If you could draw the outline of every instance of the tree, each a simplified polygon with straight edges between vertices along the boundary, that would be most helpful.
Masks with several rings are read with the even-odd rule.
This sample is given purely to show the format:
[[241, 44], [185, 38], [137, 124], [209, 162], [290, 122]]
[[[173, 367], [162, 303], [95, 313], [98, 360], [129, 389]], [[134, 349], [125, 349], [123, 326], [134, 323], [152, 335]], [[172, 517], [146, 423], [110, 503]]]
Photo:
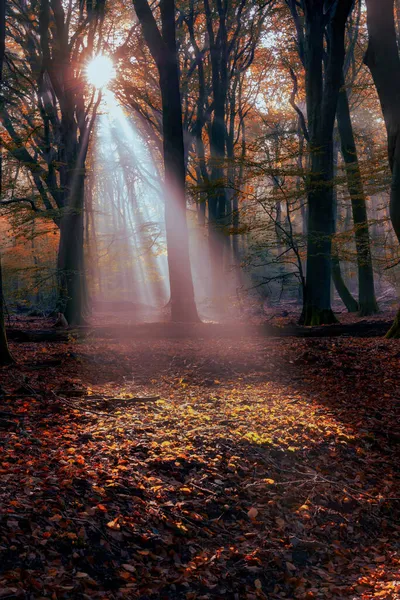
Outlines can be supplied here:
[[43, 0], [29, 7], [22, 5], [10, 8], [10, 34], [18, 48], [8, 62], [14, 85], [10, 86], [4, 116], [4, 125], [9, 137], [6, 148], [29, 172], [37, 191], [32, 207], [37, 212], [43, 211], [53, 218], [59, 228], [60, 235], [57, 270], [58, 280], [58, 309], [64, 313], [69, 324], [80, 325], [84, 321], [86, 284], [83, 256], [84, 200], [86, 161], [90, 138], [101, 96], [96, 90], [88, 91], [84, 76], [85, 64], [102, 45], [101, 27], [104, 17], [104, 1], [81, 3], [77, 6], [69, 5], [66, 10], [61, 0]]
[[[258, 82], [262, 80], [262, 72], [256, 70], [254, 78], [249, 76], [266, 18], [275, 2], [269, 0], [255, 3], [243, 0], [222, 4], [216, 0], [210, 0], [206, 5], [209, 11], [209, 19], [205, 18], [205, 2], [197, 3], [192, 0], [176, 2], [177, 14], [176, 30], [180, 72], [181, 103], [182, 107], [187, 187], [189, 199], [196, 203], [201, 241], [208, 259], [202, 259], [210, 273], [206, 294], [220, 300], [227, 292], [226, 266], [231, 267], [239, 255], [240, 228], [239, 223], [239, 199], [241, 195], [246, 149], [246, 119], [256, 99]], [[137, 125], [145, 136], [157, 141], [161, 133], [161, 101], [158, 95], [158, 85], [154, 85], [153, 65], [149, 64], [147, 47], [141, 43], [134, 28], [128, 44], [123, 46], [118, 54], [126, 57], [121, 78], [123, 82], [123, 98], [135, 111]], [[206, 252], [205, 238], [211, 251]], [[134, 63], [128, 63], [133, 54], [135, 58]], [[207, 224], [206, 237], [203, 230]], [[229, 243], [232, 235], [232, 249]], [[215, 104], [214, 97], [220, 100]]]
[[[3, 282], [1, 260], [1, 253], [0, 255], [0, 365], [5, 365], [13, 362], [13, 358], [9, 349], [5, 327], [4, 308], [3, 286]], [[5, 53], [6, 29], [6, 0], [0, 0], [0, 118], [3, 122], [3, 108], [4, 104], [3, 93], [3, 68]], [[2, 169], [3, 171], [2, 156], [3, 150], [0, 147], [0, 198], [2, 195]]]
[[349, 44], [346, 57], [342, 84], [338, 99], [337, 112], [337, 122], [341, 143], [341, 150], [345, 166], [347, 181], [347, 185], [351, 201], [354, 226], [354, 231], [357, 255], [358, 281], [359, 285], [358, 304], [360, 315], [365, 316], [373, 314], [379, 311], [375, 296], [374, 281], [366, 200], [359, 162], [357, 149], [354, 136], [350, 110], [348, 88], [346, 84], [346, 76], [350, 71], [350, 65], [354, 64], [354, 51], [359, 35], [359, 29], [361, 13], [361, 1], [359, 1], [355, 19], [349, 19]]
[[[337, 292], [343, 303], [351, 314], [359, 311], [359, 305], [347, 287], [342, 275], [339, 254], [337, 244], [334, 239], [332, 246], [332, 279]], [[337, 177], [338, 149], [337, 141], [335, 138], [334, 149], [334, 176]], [[337, 198], [337, 186], [334, 187], [334, 207], [335, 221], [337, 221], [337, 212], [338, 214], [337, 205], [338, 205]], [[335, 231], [337, 230], [336, 223], [335, 224]]]
[[376, 313], [378, 308], [375, 296], [373, 268], [370, 247], [370, 241], [365, 193], [360, 170], [357, 150], [354, 138], [347, 91], [343, 84], [338, 97], [337, 115], [338, 129], [341, 142], [341, 150], [346, 170], [348, 191], [351, 199], [357, 255], [359, 294], [358, 305], [360, 314], [364, 316]]
[[[332, 236], [334, 232], [333, 163], [333, 132], [345, 54], [345, 25], [353, 3], [352, 0], [337, 0], [324, 9], [325, 3], [318, 0], [305, 0], [301, 3], [304, 13], [304, 29], [298, 11], [298, 3], [294, 0], [288, 0], [298, 34], [299, 54], [304, 56], [305, 80], [309, 143], [310, 149], [310, 170], [308, 176], [308, 206], [307, 261], [306, 287], [300, 321], [306, 325], [316, 325], [334, 323], [336, 319], [331, 308], [331, 276], [332, 272], [331, 255]], [[325, 57], [324, 39], [326, 35], [327, 42]]]
[[138, 18], [141, 24], [146, 42], [157, 66], [162, 101], [163, 143], [164, 168], [166, 188], [165, 215], [169, 274], [171, 295], [170, 300], [172, 320], [185, 322], [198, 321], [198, 316], [195, 301], [190, 262], [188, 233], [186, 217], [185, 174], [185, 160], [179, 75], [176, 41], [175, 20], [175, 0], [160, 0], [161, 32], [147, 0], [132, 0]]
[[[226, 286], [223, 269], [224, 257], [228, 255], [229, 244], [228, 225], [234, 233], [234, 257], [238, 254], [235, 236], [239, 226], [238, 194], [234, 191], [240, 189], [242, 170], [235, 167], [239, 157], [235, 156], [236, 144], [239, 148], [241, 163], [246, 151], [243, 89], [248, 71], [252, 64], [266, 17], [275, 2], [268, 0], [254, 3], [247, 0], [224, 2], [220, 0], [203, 0], [201, 7], [190, 0], [188, 10], [182, 10], [183, 18], [189, 33], [187, 47], [193, 54], [193, 68], [187, 69], [188, 73], [197, 72], [196, 104], [193, 134], [198, 185], [205, 191], [206, 202], [202, 202], [201, 214], [205, 217], [206, 203], [208, 210], [208, 233], [213, 296], [220, 300]], [[209, 148], [204, 147], [207, 140]]]
[[[377, 90], [386, 127], [389, 164], [392, 176], [390, 195], [390, 216], [394, 231], [400, 242], [400, 63], [399, 50], [397, 42], [394, 15], [394, 0], [366, 0], [367, 8], [367, 23], [369, 39], [368, 46], [364, 61], [370, 70]], [[392, 327], [388, 333], [388, 337], [400, 338], [400, 310]]]

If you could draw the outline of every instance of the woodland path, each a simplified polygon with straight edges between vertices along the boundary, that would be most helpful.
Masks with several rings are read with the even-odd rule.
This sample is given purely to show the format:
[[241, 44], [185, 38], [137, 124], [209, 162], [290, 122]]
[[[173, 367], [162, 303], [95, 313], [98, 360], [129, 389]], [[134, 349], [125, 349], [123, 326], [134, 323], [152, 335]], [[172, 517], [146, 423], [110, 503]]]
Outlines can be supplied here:
[[271, 339], [168, 339], [127, 341], [95, 338], [58, 343], [26, 343], [13, 346], [19, 365], [0, 372], [4, 395], [0, 402], [2, 447], [0, 461], [0, 598], [127, 598], [154, 599], [361, 598], [400, 598], [400, 518], [399, 452], [400, 342], [378, 339], [328, 338], [321, 340], [291, 338]]

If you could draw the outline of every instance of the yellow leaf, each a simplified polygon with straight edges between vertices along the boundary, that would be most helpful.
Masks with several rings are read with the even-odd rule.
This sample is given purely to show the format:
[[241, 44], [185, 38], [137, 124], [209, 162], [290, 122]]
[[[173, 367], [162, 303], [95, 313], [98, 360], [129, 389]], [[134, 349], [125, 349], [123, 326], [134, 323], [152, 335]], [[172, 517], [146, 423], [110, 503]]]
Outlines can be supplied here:
[[107, 523], [107, 527], [114, 530], [119, 530], [120, 528], [120, 526], [118, 522], [119, 518], [120, 517], [116, 517], [115, 519]]

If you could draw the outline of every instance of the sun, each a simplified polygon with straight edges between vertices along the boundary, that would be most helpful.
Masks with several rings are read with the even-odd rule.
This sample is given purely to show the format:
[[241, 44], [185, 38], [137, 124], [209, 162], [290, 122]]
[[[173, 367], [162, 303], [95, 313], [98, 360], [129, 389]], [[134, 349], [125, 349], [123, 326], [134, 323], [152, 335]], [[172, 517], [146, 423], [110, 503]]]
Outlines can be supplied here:
[[86, 68], [86, 76], [89, 83], [95, 87], [100, 89], [105, 87], [115, 78], [115, 67], [110, 57], [100, 54], [91, 59]]

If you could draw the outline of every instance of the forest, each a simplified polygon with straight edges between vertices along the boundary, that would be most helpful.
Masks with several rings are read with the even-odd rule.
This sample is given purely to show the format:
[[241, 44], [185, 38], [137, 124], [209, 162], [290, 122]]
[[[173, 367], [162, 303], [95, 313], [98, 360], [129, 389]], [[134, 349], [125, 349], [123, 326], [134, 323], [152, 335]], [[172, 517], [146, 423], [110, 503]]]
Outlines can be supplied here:
[[400, 599], [400, 0], [0, 0], [0, 600], [212, 600], [337, 600]]

